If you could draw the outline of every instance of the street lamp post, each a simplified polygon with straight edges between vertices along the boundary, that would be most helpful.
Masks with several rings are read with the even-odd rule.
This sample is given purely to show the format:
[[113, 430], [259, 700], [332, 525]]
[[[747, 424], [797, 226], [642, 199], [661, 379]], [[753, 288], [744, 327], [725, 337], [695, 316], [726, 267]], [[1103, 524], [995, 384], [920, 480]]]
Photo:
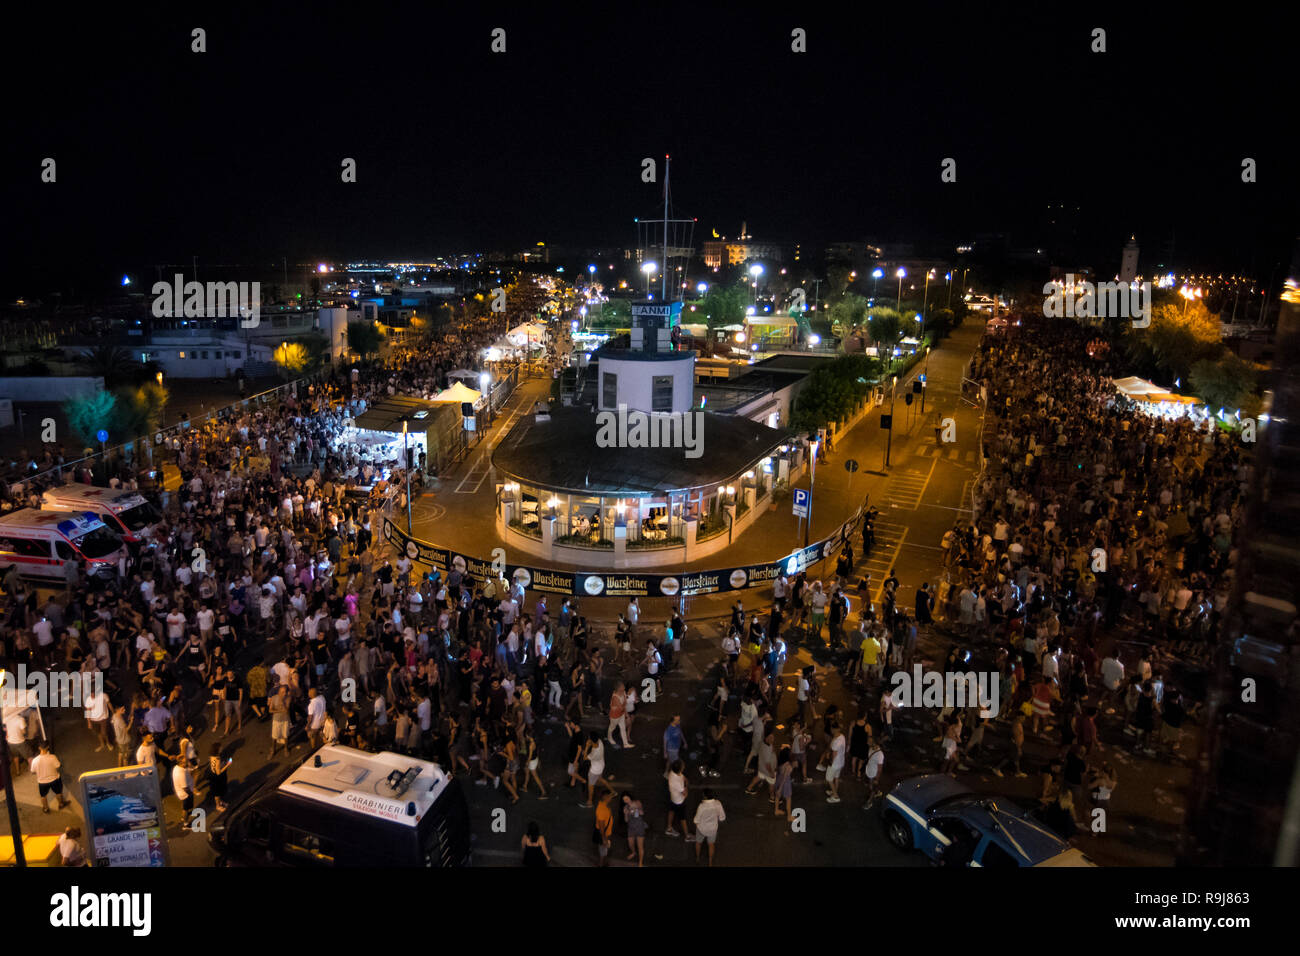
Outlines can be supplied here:
[[811, 519], [813, 511], [813, 501], [815, 485], [815, 475], [819, 444], [819, 439], [812, 439], [809, 444], [811, 452], [811, 467], [809, 497], [807, 515], [805, 522], [804, 547], [808, 547], [809, 543], [811, 527]]
[[930, 279], [934, 277], [935, 273], [933, 269], [927, 271], [925, 279], [925, 286], [923, 298], [923, 303], [922, 316], [926, 313], [928, 306], [928, 286]]
[[881, 268], [877, 267], [871, 274], [874, 281], [873, 284], [873, 299], [878, 296], [878, 283], [884, 274]]
[[[0, 776], [3, 780], [12, 841], [16, 864], [21, 868], [27, 868], [27, 862], [22, 841], [21, 825], [18, 813], [18, 806], [13, 788], [12, 773], [12, 758], [7, 740], [7, 734], [0, 732]], [[9, 693], [4, 689], [8, 676], [5, 670], [0, 669], [0, 700]]]
[[754, 263], [748, 270], [753, 280], [754, 298], [755, 309], [757, 305], [757, 287], [758, 279], [764, 272], [762, 264]]
[[892, 438], [892, 433], [894, 429], [894, 415], [896, 388], [898, 377], [896, 374], [892, 379], [891, 390], [891, 398], [890, 427], [887, 431], [887, 444], [885, 466], [889, 467], [891, 462]]
[[947, 308], [951, 309], [951, 284], [952, 272], [948, 271], [945, 275], [945, 279], [947, 286]]
[[901, 267], [896, 271], [896, 276], [899, 280], [897, 306], [895, 310], [901, 312], [901, 295], [902, 281], [906, 274], [906, 270]]
[[403, 428], [405, 477], [407, 512], [407, 529], [408, 535], [412, 533], [412, 513], [410, 487], [410, 476], [411, 466], [408, 435], [408, 419], [404, 416], [402, 420]]
[[641, 270], [645, 274], [646, 280], [646, 294], [648, 298], [650, 294], [649, 286], [650, 277], [656, 268], [656, 264], [652, 261], [648, 261], [641, 266]]
[[922, 377], [922, 386], [921, 413], [924, 417], [926, 392], [928, 387], [928, 364], [931, 348], [927, 345]]

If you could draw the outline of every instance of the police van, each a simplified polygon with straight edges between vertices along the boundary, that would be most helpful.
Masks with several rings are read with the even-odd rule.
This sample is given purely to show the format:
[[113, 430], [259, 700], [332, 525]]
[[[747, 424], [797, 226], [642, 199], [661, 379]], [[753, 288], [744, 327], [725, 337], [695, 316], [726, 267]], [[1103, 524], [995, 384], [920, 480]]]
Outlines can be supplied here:
[[69, 563], [84, 564], [86, 573], [92, 577], [113, 580], [117, 576], [119, 560], [126, 550], [121, 538], [93, 512], [74, 513], [22, 509], [0, 516], [0, 575], [7, 574], [12, 567], [24, 578], [42, 579], [62, 583], [66, 582], [66, 568]]
[[82, 513], [93, 510], [106, 525], [120, 535], [129, 545], [138, 546], [150, 542], [154, 527], [162, 520], [162, 514], [139, 492], [102, 488], [82, 483], [75, 482], [52, 488], [44, 493], [42, 500], [42, 510]]
[[238, 801], [209, 830], [209, 837], [222, 866], [346, 867], [351, 866], [457, 867], [470, 865], [471, 849], [468, 807], [461, 786], [435, 764], [389, 752], [371, 753], [340, 745], [322, 747], [302, 764], [280, 773]]

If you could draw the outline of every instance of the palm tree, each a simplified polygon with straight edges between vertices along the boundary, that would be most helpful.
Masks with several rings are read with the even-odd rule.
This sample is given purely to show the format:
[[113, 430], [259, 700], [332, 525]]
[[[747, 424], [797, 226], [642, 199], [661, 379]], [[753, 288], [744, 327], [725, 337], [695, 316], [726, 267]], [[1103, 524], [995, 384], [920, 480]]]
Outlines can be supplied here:
[[87, 350], [78, 361], [78, 365], [89, 375], [104, 378], [106, 388], [120, 383], [133, 381], [140, 365], [125, 348], [113, 345], [103, 345]]

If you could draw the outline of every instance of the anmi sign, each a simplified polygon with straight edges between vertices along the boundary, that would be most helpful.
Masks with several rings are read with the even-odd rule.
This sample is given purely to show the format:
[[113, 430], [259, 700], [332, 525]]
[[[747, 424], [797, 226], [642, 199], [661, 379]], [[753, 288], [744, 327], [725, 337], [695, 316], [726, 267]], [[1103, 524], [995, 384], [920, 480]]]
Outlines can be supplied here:
[[151, 894], [146, 892], [96, 893], [82, 893], [77, 885], [73, 885], [68, 893], [58, 893], [51, 896], [50, 926], [57, 928], [130, 928], [136, 937], [147, 936], [151, 934]]

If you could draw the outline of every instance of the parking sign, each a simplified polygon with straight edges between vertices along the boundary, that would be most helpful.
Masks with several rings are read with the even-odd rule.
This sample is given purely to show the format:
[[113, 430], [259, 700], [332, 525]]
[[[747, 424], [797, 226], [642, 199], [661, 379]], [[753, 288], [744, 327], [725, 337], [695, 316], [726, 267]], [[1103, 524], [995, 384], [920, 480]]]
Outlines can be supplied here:
[[810, 491], [802, 489], [794, 489], [793, 494], [793, 515], [803, 518], [808, 518], [808, 508], [810, 500]]

